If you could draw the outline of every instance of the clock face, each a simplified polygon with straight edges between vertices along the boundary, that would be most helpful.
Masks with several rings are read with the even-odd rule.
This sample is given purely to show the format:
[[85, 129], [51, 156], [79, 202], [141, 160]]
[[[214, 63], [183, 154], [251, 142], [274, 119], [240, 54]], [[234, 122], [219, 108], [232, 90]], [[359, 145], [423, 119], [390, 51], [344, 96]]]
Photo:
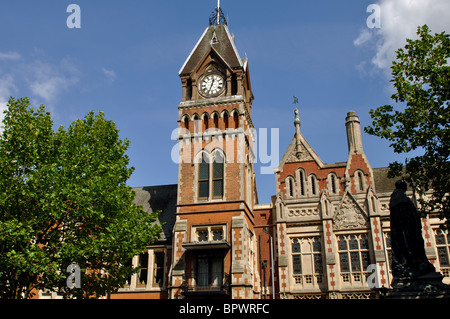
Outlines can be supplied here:
[[199, 90], [201, 94], [208, 97], [212, 97], [220, 95], [223, 91], [225, 87], [225, 83], [223, 77], [220, 75], [216, 73], [212, 73], [205, 76], [203, 78], [200, 83]]

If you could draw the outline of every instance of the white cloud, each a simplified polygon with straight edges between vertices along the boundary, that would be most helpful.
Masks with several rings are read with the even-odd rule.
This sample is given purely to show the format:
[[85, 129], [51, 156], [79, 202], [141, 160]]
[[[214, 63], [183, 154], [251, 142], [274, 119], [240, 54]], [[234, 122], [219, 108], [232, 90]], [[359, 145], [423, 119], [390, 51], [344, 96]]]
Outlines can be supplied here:
[[353, 41], [354, 45], [356, 46], [360, 46], [367, 42], [368, 41], [372, 38], [372, 32], [371, 32], [367, 29], [363, 29], [360, 34], [358, 38]]
[[64, 59], [58, 64], [51, 64], [40, 61], [35, 61], [26, 65], [28, 72], [26, 76], [29, 86], [33, 94], [38, 97], [44, 99], [46, 103], [54, 103], [61, 92], [66, 90], [71, 86], [78, 82], [78, 71], [68, 60]]
[[21, 56], [18, 52], [9, 51], [11, 52], [0, 52], [0, 60], [18, 60], [22, 57]]
[[363, 29], [357, 39], [354, 40], [354, 46], [361, 46], [362, 44], [371, 45], [375, 52], [370, 63], [377, 68], [385, 70], [389, 68], [396, 56], [395, 51], [404, 46], [406, 42], [406, 38], [416, 38], [417, 27], [426, 24], [430, 27], [432, 34], [444, 31], [449, 32], [449, 21], [450, 1], [446, 0], [378, 0], [377, 4], [380, 6], [381, 20], [381, 28], [377, 29]]
[[116, 78], [117, 77], [115, 72], [113, 70], [105, 69], [107, 68], [103, 68], [101, 69], [104, 74], [110, 81], [114, 81]]

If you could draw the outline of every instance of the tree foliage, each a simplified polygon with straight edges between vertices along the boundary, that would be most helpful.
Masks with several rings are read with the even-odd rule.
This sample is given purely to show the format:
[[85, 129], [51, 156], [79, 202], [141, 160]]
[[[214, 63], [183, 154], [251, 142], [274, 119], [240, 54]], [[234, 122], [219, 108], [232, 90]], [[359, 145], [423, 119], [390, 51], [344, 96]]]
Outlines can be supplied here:
[[[423, 155], [407, 158], [404, 164], [396, 162], [390, 164], [389, 177], [401, 176], [415, 189], [419, 196], [420, 211], [424, 214], [432, 212], [439, 212], [442, 219], [446, 219], [446, 226], [450, 227], [450, 167], [449, 163], [450, 147], [450, 40], [449, 35], [444, 32], [431, 35], [428, 26], [424, 25], [417, 30], [418, 39], [414, 40], [408, 39], [405, 47], [397, 50], [397, 60], [392, 63], [392, 81], [397, 92], [391, 98], [397, 103], [396, 107], [387, 104], [369, 112], [373, 121], [371, 126], [365, 128], [366, 132], [392, 142], [390, 145], [396, 153], [409, 153], [415, 150]], [[425, 195], [430, 190], [434, 191], [426, 201]]]
[[[43, 106], [36, 110], [32, 109], [27, 98], [15, 100], [10, 98], [3, 122], [3, 130], [0, 141], [0, 298], [32, 298], [33, 289], [50, 289], [66, 297], [98, 297], [117, 290], [135, 270], [129, 264], [130, 259], [158, 238], [162, 228], [156, 223], [157, 212], [151, 214], [144, 212], [142, 208], [132, 203], [135, 193], [126, 183], [134, 169], [128, 167], [129, 160], [126, 153], [130, 141], [119, 139], [119, 132], [114, 122], [106, 120], [103, 113], [90, 112], [85, 118], [73, 122], [67, 130], [61, 127], [55, 132], [50, 115]], [[77, 263], [81, 269], [81, 288], [69, 289], [66, 280], [69, 275], [66, 270], [71, 263]]]

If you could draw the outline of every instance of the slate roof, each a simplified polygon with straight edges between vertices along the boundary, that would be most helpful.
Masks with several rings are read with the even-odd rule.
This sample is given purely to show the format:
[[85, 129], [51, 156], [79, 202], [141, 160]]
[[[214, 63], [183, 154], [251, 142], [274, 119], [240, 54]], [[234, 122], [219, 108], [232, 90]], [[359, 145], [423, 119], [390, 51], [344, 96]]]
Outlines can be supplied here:
[[395, 188], [395, 182], [399, 179], [398, 177], [394, 178], [388, 178], [387, 175], [389, 168], [385, 167], [383, 168], [373, 168], [374, 178], [376, 193], [392, 193]]
[[217, 41], [213, 46], [214, 49], [228, 65], [229, 67], [234, 68], [243, 67], [243, 61], [240, 57], [238, 52], [235, 46], [233, 38], [229, 32], [228, 27], [223, 24], [218, 25], [212, 25], [207, 28], [202, 35], [194, 48], [182, 67], [179, 72], [180, 75], [184, 74], [188, 74], [194, 71], [197, 66], [205, 55], [211, 48], [211, 41], [215, 33]]
[[133, 202], [137, 205], [142, 205], [145, 212], [153, 212], [161, 209], [161, 212], [158, 218], [159, 223], [163, 224], [163, 234], [157, 243], [170, 243], [172, 239], [172, 232], [176, 217], [177, 193], [177, 184], [171, 185], [152, 186], [133, 188], [133, 189], [136, 194], [135, 198]]

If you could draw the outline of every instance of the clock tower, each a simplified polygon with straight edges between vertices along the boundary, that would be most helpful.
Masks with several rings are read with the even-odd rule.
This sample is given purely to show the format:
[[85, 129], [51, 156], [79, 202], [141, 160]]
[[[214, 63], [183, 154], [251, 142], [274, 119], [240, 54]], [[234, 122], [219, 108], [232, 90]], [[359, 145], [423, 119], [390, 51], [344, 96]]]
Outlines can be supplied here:
[[179, 166], [176, 222], [174, 226], [170, 298], [258, 298], [260, 291], [253, 207], [257, 200], [255, 181], [253, 169], [254, 145], [253, 125], [251, 115], [253, 96], [250, 81], [248, 59], [240, 57], [235, 44], [234, 37], [230, 32], [219, 4], [210, 17], [209, 24], [179, 71], [182, 89], [182, 97], [178, 109], [178, 120]]

